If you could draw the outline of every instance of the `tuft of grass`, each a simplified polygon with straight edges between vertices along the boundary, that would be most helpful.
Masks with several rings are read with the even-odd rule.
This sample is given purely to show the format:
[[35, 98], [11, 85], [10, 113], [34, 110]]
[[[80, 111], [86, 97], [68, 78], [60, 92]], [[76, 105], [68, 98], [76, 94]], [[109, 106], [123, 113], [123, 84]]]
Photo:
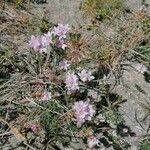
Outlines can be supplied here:
[[70, 39], [68, 43], [68, 49], [66, 53], [66, 59], [70, 61], [72, 64], [75, 63], [77, 64], [78, 63], [84, 59], [88, 59], [89, 57], [89, 53], [88, 48], [87, 39], [84, 37], [78, 32], [74, 33], [73, 31], [71, 34], [70, 32]]
[[146, 139], [142, 141], [139, 147], [139, 150], [149, 150], [150, 148], [150, 140], [148, 139]]
[[92, 18], [94, 17], [95, 18], [98, 20], [101, 20], [109, 18], [113, 16], [113, 12], [115, 12], [115, 13], [122, 8], [122, 1], [120, 0], [86, 0], [82, 3], [81, 7], [81, 11], [82, 9], [85, 13], [86, 14]]
[[47, 33], [50, 29], [51, 28], [55, 25], [47, 19], [46, 18], [42, 18], [41, 23], [39, 26], [41, 33]]
[[121, 115], [117, 109], [113, 109], [113, 110], [106, 111], [105, 114], [107, 120], [110, 124], [114, 126], [115, 125], [120, 124], [124, 122], [123, 116]]
[[[55, 145], [57, 141], [61, 141], [61, 143], [65, 143], [68, 136], [70, 141], [71, 137], [75, 137], [76, 133], [85, 133], [88, 127], [92, 129], [95, 134], [97, 134], [95, 124], [94, 122], [90, 121], [86, 124], [84, 124], [82, 128], [78, 129], [73, 121], [73, 113], [70, 109], [74, 102], [80, 100], [87, 100], [88, 96], [88, 89], [96, 90], [100, 95], [102, 101], [96, 102], [92, 99], [91, 103], [97, 108], [97, 116], [100, 112], [105, 115], [106, 122], [100, 122], [98, 126], [102, 124], [101, 132], [115, 149], [126, 149], [124, 145], [120, 144], [118, 138], [115, 142], [107, 131], [109, 125], [111, 131], [113, 127], [116, 131], [116, 126], [124, 122], [123, 116], [119, 113], [118, 108], [123, 101], [122, 97], [114, 93], [111, 93], [111, 86], [115, 86], [105, 83], [102, 78], [103, 78], [105, 74], [106, 79], [112, 68], [113, 73], [118, 75], [116, 78], [121, 75], [116, 70], [121, 70], [121, 64], [119, 64], [125, 60], [125, 54], [129, 55], [129, 50], [134, 50], [139, 54], [137, 59], [143, 61], [148, 65], [149, 63], [149, 42], [144, 45], [138, 44], [149, 35], [149, 21], [147, 17], [141, 20], [137, 19], [133, 14], [121, 16], [122, 15], [122, 0], [86, 0], [81, 4], [81, 9], [89, 16], [93, 19], [102, 20], [105, 21], [96, 24], [96, 30], [92, 31], [95, 35], [99, 34], [96, 45], [93, 46], [92, 40], [85, 39], [85, 37], [77, 31], [70, 33], [70, 40], [66, 40], [68, 48], [63, 51], [52, 46], [48, 50], [48, 54], [39, 54], [29, 50], [21, 52], [17, 52], [14, 60], [14, 54], [10, 53], [11, 49], [0, 54], [1, 62], [0, 67], [4, 67], [0, 70], [5, 73], [4, 77], [11, 72], [9, 79], [0, 86], [0, 93], [2, 106], [4, 105], [14, 104], [16, 109], [12, 110], [13, 118], [19, 110], [26, 114], [26, 118], [33, 120], [39, 119], [40, 123], [44, 130], [46, 136], [44, 140], [48, 140], [47, 144], [50, 142]], [[91, 65], [92, 67], [97, 69], [97, 78], [96, 75], [93, 83], [87, 83], [84, 85], [81, 81], [81, 91], [72, 95], [67, 96], [65, 86], [62, 82], [66, 73], [58, 70], [58, 64], [64, 57], [71, 62], [70, 68], [73, 72], [79, 69], [76, 67], [87, 68]], [[35, 34], [38, 35], [46, 32], [55, 25], [40, 14], [39, 13], [39, 17], [35, 16], [31, 18], [26, 22], [27, 26], [31, 24], [30, 31], [25, 31], [30, 34], [33, 33], [33, 28]], [[52, 92], [52, 100], [45, 103], [40, 101], [42, 94], [45, 90]], [[9, 114], [4, 111], [4, 109], [0, 109], [0, 114], [3, 116]], [[20, 35], [20, 30], [14, 26], [15, 30], [12, 31], [12, 36], [17, 31]], [[23, 4], [23, 0], [16, 0], [18, 7]], [[137, 84], [136, 87], [140, 92], [145, 93]], [[55, 99], [54, 92], [58, 92], [60, 95]], [[4, 32], [7, 36], [11, 28], [7, 28], [7, 34], [5, 29]], [[89, 134], [79, 136], [82, 138], [87, 138]], [[116, 62], [117, 69], [113, 68], [113, 63]], [[17, 25], [20, 25], [19, 20], [15, 20]], [[10, 67], [16, 66], [11, 70], [6, 70]], [[42, 0], [34, 0], [38, 3], [42, 2]], [[103, 68], [103, 65], [109, 66], [109, 68]], [[145, 107], [145, 109], [149, 111], [149, 106]], [[22, 127], [22, 122], [18, 121]], [[120, 18], [115, 16], [118, 15], [122, 17]], [[98, 61], [98, 67], [95, 65]], [[21, 102], [24, 101], [25, 105]]]

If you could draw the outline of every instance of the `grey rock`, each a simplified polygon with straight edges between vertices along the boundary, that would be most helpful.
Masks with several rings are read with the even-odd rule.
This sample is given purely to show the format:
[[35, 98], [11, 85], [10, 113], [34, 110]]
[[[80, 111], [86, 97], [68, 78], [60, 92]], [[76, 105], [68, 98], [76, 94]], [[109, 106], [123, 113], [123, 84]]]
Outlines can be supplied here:
[[149, 0], [145, 0], [145, 2], [142, 1], [144, 0], [124, 0], [123, 3], [124, 7], [129, 10], [134, 12], [139, 11], [140, 11], [140, 10], [145, 4], [146, 8], [145, 6], [146, 9], [146, 12], [149, 13], [150, 13], [150, 1]]
[[[145, 81], [143, 75], [136, 71], [131, 68], [128, 67], [128, 71], [125, 71], [123, 75], [123, 80], [125, 84], [126, 85], [119, 85], [115, 87], [114, 92], [118, 93], [118, 94], [123, 96], [124, 99], [127, 99], [127, 102], [123, 103], [120, 107], [119, 110], [120, 112], [123, 116], [127, 125], [132, 128], [131, 129], [131, 130], [136, 133], [136, 137], [127, 138], [127, 141], [133, 146], [137, 146], [140, 139], [140, 137], [141, 137], [147, 134], [146, 130], [148, 129], [150, 122], [150, 114], [145, 118], [148, 112], [144, 108], [144, 106], [148, 106], [149, 103], [150, 105], [150, 96], [149, 94], [150, 84]], [[145, 92], [146, 94], [143, 93], [137, 90], [135, 84], [142, 88]], [[144, 118], [146, 119], [145, 120], [143, 120]]]
[[123, 3], [125, 8], [131, 10], [131, 11], [135, 11], [140, 10], [140, 8], [142, 5], [142, 0], [124, 0]]

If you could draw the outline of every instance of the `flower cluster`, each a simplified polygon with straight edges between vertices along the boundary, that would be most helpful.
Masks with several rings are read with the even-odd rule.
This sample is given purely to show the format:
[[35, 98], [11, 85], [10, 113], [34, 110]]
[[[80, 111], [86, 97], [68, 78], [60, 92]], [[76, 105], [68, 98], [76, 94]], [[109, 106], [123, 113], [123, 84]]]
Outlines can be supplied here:
[[90, 136], [89, 138], [88, 136], [87, 143], [89, 148], [93, 148], [95, 146], [99, 143], [99, 140], [94, 136]]
[[77, 74], [76, 76], [74, 72], [72, 73], [68, 72], [65, 80], [66, 87], [68, 91], [68, 95], [69, 94], [76, 92], [76, 90], [79, 90], [78, 79]]
[[34, 37], [36, 36], [32, 35], [30, 40], [29, 43], [29, 47], [32, 48], [33, 48], [33, 50], [41, 53], [46, 52], [48, 45], [52, 43], [52, 35], [49, 31], [47, 34], [40, 36]]
[[40, 126], [37, 124], [32, 124], [30, 128], [34, 133], [36, 133], [40, 130]]
[[[79, 85], [77, 84], [79, 84], [77, 75], [74, 74], [76, 73], [68, 73], [66, 77], [65, 83], [69, 94], [72, 93], [73, 93], [77, 90], [79, 89]], [[94, 79], [94, 76], [90, 75], [92, 74], [90, 71], [82, 70], [81, 73], [78, 74], [80, 78], [83, 82], [88, 81], [90, 81]], [[67, 62], [66, 61], [63, 65], [63, 69], [67, 70], [67, 68], [69, 64], [67, 66]]]
[[147, 67], [145, 65], [138, 63], [132, 65], [139, 73], [143, 74], [145, 74], [143, 73], [147, 71]]
[[67, 46], [65, 43], [64, 39], [57, 39], [56, 44], [57, 49], [58, 48], [62, 48], [64, 50]]
[[67, 70], [70, 65], [67, 60], [64, 60], [59, 63], [59, 68], [62, 70]]
[[52, 97], [51, 92], [45, 91], [42, 96], [42, 101], [46, 101], [51, 100]]
[[68, 24], [64, 25], [60, 24], [59, 23], [57, 27], [54, 27], [53, 33], [55, 33], [53, 34], [58, 36], [60, 40], [66, 38], [66, 34], [70, 29]]
[[67, 46], [65, 43], [64, 39], [66, 38], [66, 34], [70, 29], [68, 24], [64, 25], [60, 24], [59, 23], [57, 27], [54, 27], [54, 30], [52, 32], [54, 35], [58, 37], [56, 41], [56, 47], [59, 48], [65, 49]]
[[86, 71], [85, 69], [80, 72], [82, 73], [77, 74], [81, 77], [80, 78], [83, 82], [90, 81], [94, 79], [94, 75], [93, 77], [92, 74], [90, 71]]
[[[68, 46], [65, 43], [66, 34], [70, 29], [68, 25], [59, 24], [57, 25], [59, 26], [55, 27], [54, 28], [51, 32], [49, 31], [48, 33], [41, 36], [34, 37], [36, 36], [32, 35], [30, 40], [29, 41], [29, 47], [32, 48], [33, 48], [33, 50], [41, 53], [45, 52], [46, 54], [47, 48], [50, 44], [54, 44], [57, 48], [61, 48], [64, 49]], [[53, 41], [53, 36], [57, 37], [56, 38], [56, 41]]]
[[87, 102], [79, 101], [77, 102], [75, 102], [74, 106], [73, 104], [73, 109], [75, 116], [75, 120], [77, 124], [77, 127], [81, 127], [82, 124], [87, 120], [89, 120], [89, 122], [92, 118], [95, 112], [96, 111], [92, 108], [94, 107]]

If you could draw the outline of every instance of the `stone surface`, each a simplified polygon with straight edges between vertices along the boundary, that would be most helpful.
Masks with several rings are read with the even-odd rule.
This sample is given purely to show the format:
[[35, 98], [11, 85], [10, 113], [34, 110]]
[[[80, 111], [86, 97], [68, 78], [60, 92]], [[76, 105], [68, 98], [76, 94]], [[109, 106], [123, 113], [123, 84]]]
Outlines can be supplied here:
[[[122, 104], [121, 105], [119, 109], [125, 120], [127, 126], [131, 127], [132, 131], [136, 133], [136, 137], [127, 138], [127, 139], [131, 144], [133, 146], [137, 146], [139, 141], [141, 137], [147, 134], [146, 130], [147, 130], [150, 124], [150, 118], [149, 114], [148, 117], [144, 120], [143, 120], [146, 115], [149, 112], [144, 109], [144, 106], [148, 106], [148, 102], [150, 106], [150, 95], [149, 91], [150, 87], [150, 84], [145, 81], [144, 78], [143, 74], [141, 74], [133, 69], [128, 67], [127, 70], [128, 71], [125, 71], [123, 75], [123, 79], [124, 85], [120, 85], [116, 86], [114, 92], [116, 92], [120, 95], [122, 95], [124, 99], [128, 99], [126, 100], [128, 101]], [[140, 92], [137, 90], [136, 85], [138, 85], [145, 93]], [[136, 116], [137, 114], [137, 118]]]
[[54, 0], [56, 1], [52, 0], [49, 0], [48, 3], [48, 4], [45, 9], [46, 9], [47, 14], [51, 21], [57, 23], [65, 23], [65, 24], [67, 23], [72, 25], [76, 25], [82, 23], [83, 19], [81, 14], [79, 10], [79, 8], [81, 0]]
[[124, 0], [123, 2], [125, 7], [131, 10], [135, 11], [139, 10], [142, 5], [142, 0]]
[[[114, 91], [123, 96], [123, 98], [127, 99], [128, 101], [120, 106], [120, 111], [123, 115], [127, 125], [131, 127], [131, 128], [137, 135], [137, 137], [126, 139], [129, 140], [133, 148], [132, 147], [133, 150], [137, 148], [138, 141], [141, 140], [138, 138], [147, 133], [143, 130], [148, 127], [149, 123], [149, 119], [148, 117], [145, 121], [141, 121], [145, 115], [145, 111], [144, 111], [141, 103], [147, 105], [146, 101], [150, 101], [149, 97], [150, 97], [149, 93], [150, 85], [144, 81], [143, 75], [137, 72], [130, 68], [128, 68], [128, 71], [125, 71], [123, 77], [124, 83], [128, 86], [121, 85], [117, 86]], [[80, 24], [84, 24], [85, 20], [82, 16], [81, 12], [79, 10], [80, 2], [83, 0], [47, 0], [49, 4], [39, 5], [33, 5], [33, 8], [32, 13], [34, 14], [38, 14], [41, 18], [43, 17], [45, 13], [46, 15], [50, 20], [51, 21], [55, 23], [62, 23], [77, 26]], [[135, 11], [139, 10], [142, 5], [142, 0], [125, 0], [124, 3], [125, 7], [129, 8], [131, 10]], [[77, 143], [73, 142], [71, 144], [73, 150], [81, 148], [81, 149], [85, 149], [85, 144], [84, 146], [81, 142]], [[18, 46], [22, 45], [23, 41], [25, 41], [24, 36], [25, 35], [21, 35], [17, 37], [13, 37], [14, 39], [16, 38], [17, 43], [14, 43]], [[135, 84], [139, 85], [147, 94], [144, 94], [140, 92], [135, 88]], [[139, 122], [142, 124], [143, 128], [141, 128], [141, 127], [135, 118], [135, 112], [139, 112], [138, 113]], [[113, 32], [110, 29], [108, 36], [111, 36]], [[146, 0], [146, 3], [150, 5], [150, 0]], [[23, 39], [19, 42], [18, 44], [18, 39]], [[14, 141], [14, 138], [12, 138], [11, 141]], [[150, 7], [148, 7], [148, 11], [149, 9]], [[16, 150], [20, 150], [19, 148]], [[3, 150], [7, 150], [7, 147], [6, 149]]]
[[144, 0], [124, 0], [123, 3], [125, 8], [130, 10], [133, 11], [139, 11], [142, 5], [145, 4], [147, 9], [147, 12], [150, 13], [150, 1], [149, 0], [145, 0], [144, 4], [143, 1]]

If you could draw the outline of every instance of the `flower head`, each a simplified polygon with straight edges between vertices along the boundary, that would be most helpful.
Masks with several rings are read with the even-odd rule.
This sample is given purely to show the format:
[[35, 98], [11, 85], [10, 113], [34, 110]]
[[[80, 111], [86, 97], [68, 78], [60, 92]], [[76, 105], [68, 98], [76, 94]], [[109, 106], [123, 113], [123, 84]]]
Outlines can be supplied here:
[[51, 93], [51, 92], [46, 91], [43, 93], [42, 100], [43, 101], [47, 101], [51, 99], [52, 98]]
[[125, 128], [122, 129], [123, 134], [124, 133], [128, 133], [129, 131], [129, 129], [125, 127]]
[[93, 74], [89, 71], [86, 71], [85, 69], [80, 72], [82, 73], [77, 74], [81, 77], [80, 78], [83, 82], [90, 81], [94, 79], [94, 76], [90, 75]]
[[65, 80], [66, 87], [68, 91], [68, 94], [74, 93], [75, 91], [79, 89], [78, 80], [77, 74], [76, 76], [74, 72], [72, 73], [68, 72]]
[[35, 131], [35, 133], [39, 131], [40, 127], [38, 124], [32, 124], [30, 128], [34, 133]]
[[90, 136], [89, 138], [88, 136], [87, 143], [89, 148], [93, 148], [95, 146], [99, 143], [99, 140], [94, 136]]
[[75, 120], [77, 123], [77, 127], [81, 127], [82, 124], [87, 120], [91, 120], [95, 112], [95, 109], [94, 111], [92, 104], [91, 106], [88, 102], [78, 101], [80, 102], [75, 102], [75, 105], [74, 103], [73, 108], [75, 116]]
[[41, 46], [40, 39], [39, 37], [34, 37], [36, 36], [32, 35], [30, 40], [29, 41], [29, 47], [34, 49], [35, 51], [39, 50], [40, 44]]
[[70, 65], [70, 63], [69, 65], [67, 60], [64, 60], [60, 62], [59, 64], [59, 68], [62, 70], [65, 69], [63, 70], [67, 70]]
[[48, 34], [44, 34], [46, 35], [41, 36], [41, 46], [43, 47], [47, 47], [51, 42], [52, 44], [52, 37]]
[[68, 24], [64, 25], [62, 24], [58, 24], [58, 25], [56, 28], [55, 26], [53, 31], [54, 35], [56, 35], [60, 38], [58, 39], [66, 38], [66, 34], [70, 29]]
[[56, 42], [56, 47], [58, 48], [62, 48], [64, 50], [67, 46], [65, 43], [64, 39], [58, 39]]
[[40, 36], [35, 37], [35, 36], [32, 35], [30, 40], [29, 43], [29, 47], [35, 49], [33, 50], [41, 53], [48, 51], [47, 50], [47, 48], [50, 43], [52, 43], [52, 34], [53, 33], [49, 32], [47, 34]]
[[42, 52], [46, 53], [47, 52], [47, 48], [41, 48], [37, 51], [40, 53], [44, 53]]
[[145, 71], [147, 71], [147, 67], [145, 65], [138, 63], [134, 64], [133, 66], [139, 73], [144, 74]]
[[147, 9], [145, 5], [143, 5], [140, 7], [140, 11], [143, 13], [147, 11]]

